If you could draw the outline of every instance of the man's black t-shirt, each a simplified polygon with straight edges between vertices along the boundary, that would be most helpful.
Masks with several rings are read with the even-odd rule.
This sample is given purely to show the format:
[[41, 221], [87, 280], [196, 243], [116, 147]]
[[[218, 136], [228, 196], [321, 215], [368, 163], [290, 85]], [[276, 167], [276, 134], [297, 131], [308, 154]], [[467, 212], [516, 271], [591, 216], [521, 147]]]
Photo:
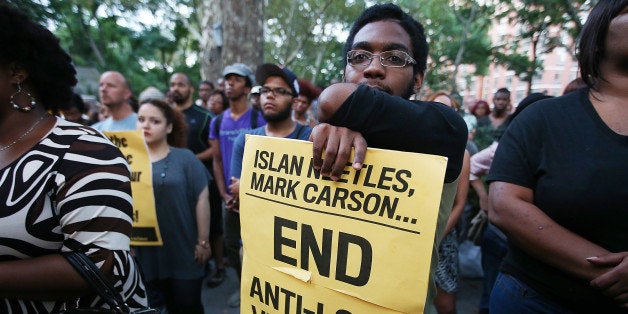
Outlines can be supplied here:
[[[185, 116], [185, 121], [188, 126], [187, 148], [191, 150], [193, 153], [197, 154], [205, 150], [209, 147], [208, 137], [209, 133], [209, 128], [212, 115], [209, 110], [193, 104], [193, 105], [182, 111]], [[211, 170], [211, 162], [204, 162], [206, 167]]]
[[453, 182], [458, 176], [461, 170], [464, 152], [466, 145], [468, 132], [465, 121], [452, 109], [442, 104], [434, 102], [411, 101], [398, 97], [392, 96], [384, 92], [361, 85], [341, 106], [330, 120], [329, 124], [345, 127], [361, 132], [370, 147], [443, 156], [448, 158], [445, 183]]

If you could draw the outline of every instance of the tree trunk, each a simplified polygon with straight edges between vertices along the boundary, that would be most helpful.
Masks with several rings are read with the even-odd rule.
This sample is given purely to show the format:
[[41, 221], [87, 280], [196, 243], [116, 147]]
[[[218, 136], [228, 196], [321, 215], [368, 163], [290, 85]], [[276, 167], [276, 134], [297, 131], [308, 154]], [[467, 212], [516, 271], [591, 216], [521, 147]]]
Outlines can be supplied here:
[[533, 36], [531, 43], [532, 44], [531, 51], [531, 63], [531, 67], [526, 79], [527, 83], [527, 89], [526, 96], [531, 94], [533, 79], [536, 72], [536, 68], [537, 50], [538, 41], [540, 40], [541, 34], [537, 34], [539, 35]]
[[477, 5], [473, 2], [470, 14], [468, 18], [461, 17], [458, 19], [464, 22], [464, 26], [462, 34], [460, 40], [459, 48], [454, 62], [454, 69], [452, 74], [451, 85], [451, 94], [458, 93], [457, 80], [457, 76], [459, 69], [459, 67], [462, 62], [462, 58], [464, 54], [466, 47], [466, 43], [468, 36], [469, 31], [472, 23], [475, 19], [475, 14], [477, 9]]
[[223, 17], [220, 0], [201, 0], [198, 7], [198, 22], [201, 29], [199, 44], [201, 61], [201, 75], [202, 79], [213, 81], [217, 80], [221, 76], [224, 66], [221, 55], [222, 47], [221, 38], [216, 38], [214, 27], [218, 28], [221, 24]]
[[263, 0], [220, 0], [222, 11], [222, 36], [221, 61], [224, 66], [238, 62], [246, 64], [254, 70], [264, 60], [263, 45], [264, 40], [263, 35]]
[[[93, 39], [89, 27], [85, 21], [84, 18], [81, 5], [77, 5], [78, 17], [80, 21], [83, 34], [89, 43], [90, 47], [91, 48], [97, 62], [100, 67], [105, 67], [106, 63], [104, 59], [100, 50]], [[67, 29], [70, 29], [69, 25]]]

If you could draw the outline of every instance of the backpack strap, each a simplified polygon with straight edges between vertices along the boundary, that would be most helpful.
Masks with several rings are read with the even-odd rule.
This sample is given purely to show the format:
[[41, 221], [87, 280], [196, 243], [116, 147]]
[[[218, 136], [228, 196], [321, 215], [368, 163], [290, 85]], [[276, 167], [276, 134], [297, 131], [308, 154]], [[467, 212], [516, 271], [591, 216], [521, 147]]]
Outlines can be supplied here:
[[220, 135], [220, 131], [221, 123], [223, 116], [224, 112], [223, 112], [216, 116], [215, 129], [219, 138]]
[[257, 109], [253, 108], [252, 107], [251, 118], [251, 129], [255, 129], [258, 127], [258, 123], [257, 119], [258, 119], [259, 112]]
[[[258, 122], [257, 120], [259, 115], [259, 111], [256, 109], [250, 109], [252, 110], [251, 115], [251, 129], [254, 129], [258, 127]], [[220, 129], [221, 123], [224, 113], [225, 112], [223, 112], [216, 116], [215, 128], [217, 131], [219, 136], [220, 132]]]

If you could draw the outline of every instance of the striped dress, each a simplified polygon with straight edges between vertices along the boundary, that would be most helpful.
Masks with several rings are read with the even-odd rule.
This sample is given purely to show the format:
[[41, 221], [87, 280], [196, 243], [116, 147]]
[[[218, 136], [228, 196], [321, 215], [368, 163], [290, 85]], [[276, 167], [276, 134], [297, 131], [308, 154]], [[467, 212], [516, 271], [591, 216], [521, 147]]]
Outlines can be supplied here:
[[[15, 161], [0, 171], [0, 262], [33, 258], [65, 251], [82, 250], [101, 268], [105, 261], [113, 264], [114, 285], [132, 309], [146, 306], [147, 300], [144, 286], [135, 262], [129, 252], [132, 204], [128, 165], [117, 148], [98, 132], [90, 128], [58, 119], [56, 125], [41, 141]], [[64, 307], [64, 301], [38, 301], [0, 298], [0, 313], [55, 313]], [[81, 303], [99, 306], [103, 303], [98, 297], [88, 296], [81, 299]]]

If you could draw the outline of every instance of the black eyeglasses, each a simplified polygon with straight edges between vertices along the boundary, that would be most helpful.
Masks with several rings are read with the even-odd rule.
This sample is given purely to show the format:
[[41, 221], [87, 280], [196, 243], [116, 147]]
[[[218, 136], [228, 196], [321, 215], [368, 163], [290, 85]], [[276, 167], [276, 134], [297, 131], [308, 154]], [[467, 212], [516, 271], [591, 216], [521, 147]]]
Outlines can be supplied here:
[[398, 50], [385, 51], [379, 54], [374, 54], [368, 51], [362, 50], [351, 50], [347, 52], [347, 62], [351, 65], [357, 67], [357, 66], [366, 67], [370, 65], [375, 56], [379, 57], [380, 64], [385, 67], [389, 67], [400, 68], [409, 65], [416, 64], [416, 61], [406, 52]]
[[288, 96], [292, 96], [292, 91], [289, 89], [284, 88], [280, 87], [275, 88], [271, 88], [263, 86], [260, 90], [260, 94], [267, 94], [272, 92], [275, 95], [281, 95]]

